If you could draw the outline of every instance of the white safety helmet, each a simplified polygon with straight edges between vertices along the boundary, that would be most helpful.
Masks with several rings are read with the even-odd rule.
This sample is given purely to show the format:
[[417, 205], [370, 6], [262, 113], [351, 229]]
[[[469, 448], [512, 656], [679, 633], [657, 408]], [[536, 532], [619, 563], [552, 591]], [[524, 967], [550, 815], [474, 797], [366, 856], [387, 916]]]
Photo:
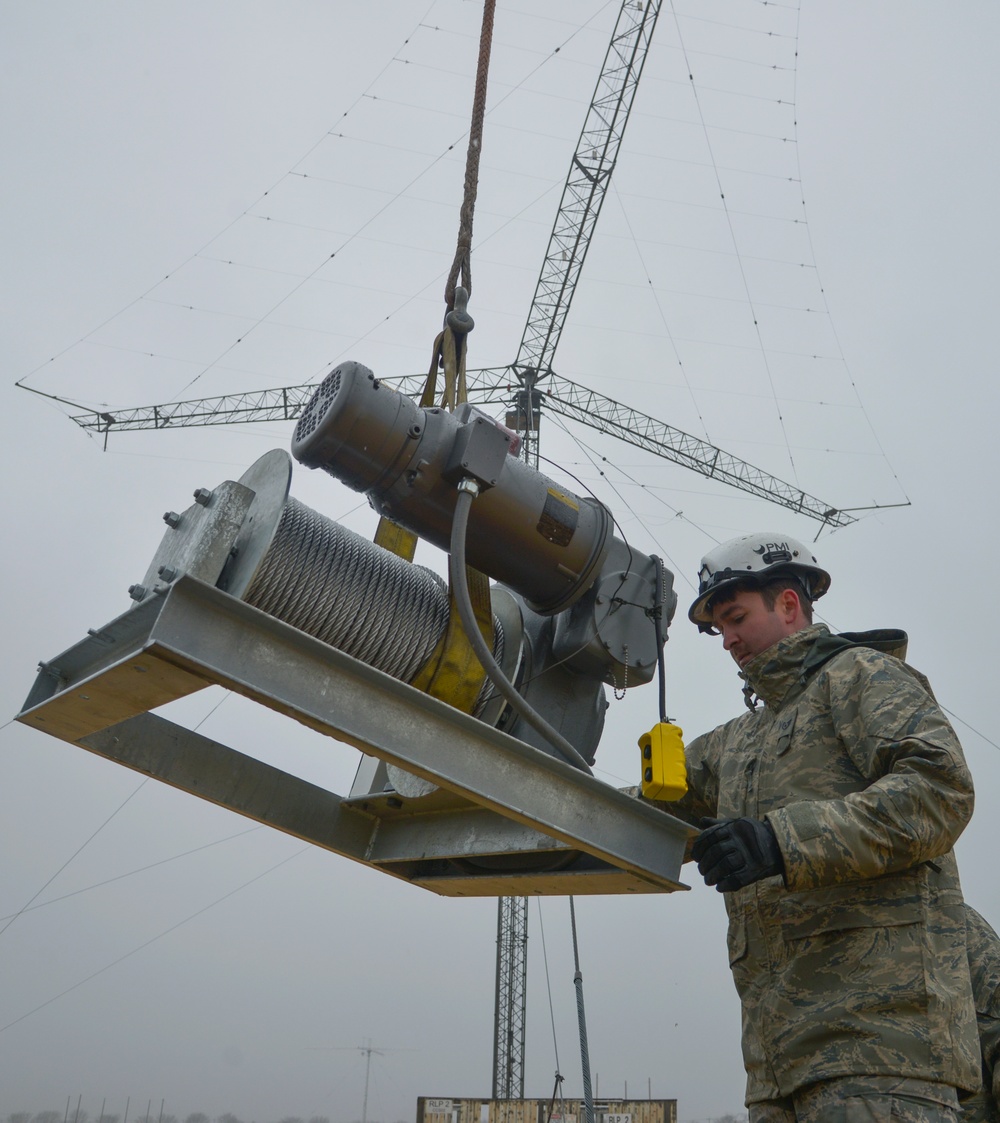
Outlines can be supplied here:
[[820, 567], [810, 549], [799, 541], [785, 535], [772, 532], [760, 532], [732, 539], [717, 546], [701, 560], [698, 595], [688, 613], [690, 619], [702, 630], [708, 630], [712, 624], [711, 601], [720, 590], [748, 579], [762, 582], [787, 574], [795, 577], [801, 582], [810, 601], [816, 600], [828, 590], [831, 581], [829, 573]]

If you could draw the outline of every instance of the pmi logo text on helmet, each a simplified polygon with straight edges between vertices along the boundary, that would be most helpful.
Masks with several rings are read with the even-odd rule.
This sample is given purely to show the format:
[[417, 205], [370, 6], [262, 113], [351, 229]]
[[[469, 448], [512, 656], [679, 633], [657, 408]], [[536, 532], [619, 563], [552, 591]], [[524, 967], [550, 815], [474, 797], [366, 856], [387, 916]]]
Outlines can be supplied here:
[[762, 561], [768, 566], [784, 562], [791, 562], [794, 556], [787, 543], [766, 543], [753, 549], [754, 553], [762, 556]]

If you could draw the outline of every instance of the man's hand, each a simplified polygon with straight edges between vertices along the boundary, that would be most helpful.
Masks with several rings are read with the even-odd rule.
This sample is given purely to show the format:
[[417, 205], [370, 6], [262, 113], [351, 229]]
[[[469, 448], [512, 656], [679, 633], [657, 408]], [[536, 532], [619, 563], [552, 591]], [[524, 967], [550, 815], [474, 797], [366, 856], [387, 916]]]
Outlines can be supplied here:
[[699, 824], [703, 829], [693, 843], [691, 854], [707, 884], [716, 886], [718, 892], [729, 892], [770, 876], [784, 873], [784, 862], [773, 830], [767, 822], [750, 818], [737, 818], [724, 820], [702, 819]]

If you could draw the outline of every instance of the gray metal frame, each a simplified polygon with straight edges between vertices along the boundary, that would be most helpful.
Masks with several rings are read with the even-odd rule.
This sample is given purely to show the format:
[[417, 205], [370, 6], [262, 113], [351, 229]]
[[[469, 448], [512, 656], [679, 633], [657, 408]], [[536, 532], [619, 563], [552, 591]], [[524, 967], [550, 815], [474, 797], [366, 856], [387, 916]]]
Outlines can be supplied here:
[[[17, 720], [280, 830], [444, 895], [570, 894], [673, 891], [684, 887], [678, 879], [689, 828], [673, 817], [380, 672], [201, 581], [186, 576], [44, 665]], [[412, 799], [391, 791], [343, 798], [147, 711], [217, 683], [435, 784], [440, 790]]]

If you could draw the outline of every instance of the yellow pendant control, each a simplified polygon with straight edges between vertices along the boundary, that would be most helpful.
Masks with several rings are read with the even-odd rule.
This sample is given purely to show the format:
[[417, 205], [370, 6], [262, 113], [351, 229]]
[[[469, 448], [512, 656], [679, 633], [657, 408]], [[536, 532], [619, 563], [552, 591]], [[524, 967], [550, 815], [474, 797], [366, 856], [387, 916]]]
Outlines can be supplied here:
[[644, 798], [661, 801], [674, 801], [679, 799], [688, 791], [682, 729], [672, 723], [661, 722], [639, 738], [638, 744], [642, 754], [642, 776], [641, 791]]

